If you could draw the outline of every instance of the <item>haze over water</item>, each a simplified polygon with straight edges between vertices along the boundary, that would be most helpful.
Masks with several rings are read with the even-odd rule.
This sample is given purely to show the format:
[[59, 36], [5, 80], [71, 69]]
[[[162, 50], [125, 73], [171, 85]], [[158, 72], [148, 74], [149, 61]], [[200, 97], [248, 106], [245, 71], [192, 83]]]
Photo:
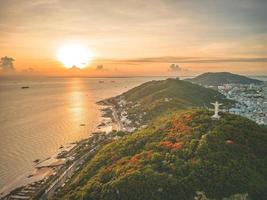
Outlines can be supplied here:
[[[45, 78], [23, 79], [18, 78], [10, 79], [0, 79], [0, 86], [0, 147], [1, 151], [0, 156], [0, 190], [6, 185], [19, 178], [23, 174], [32, 172], [34, 168], [34, 159], [45, 159], [56, 153], [60, 146], [88, 137], [90, 133], [95, 130], [97, 125], [100, 121], [100, 113], [98, 107], [95, 102], [105, 98], [117, 95], [135, 86], [152, 79], [162, 79], [164, 78], [104, 78], [100, 79], [96, 78]], [[29, 86], [29, 89], [21, 89], [22, 86]], [[87, 126], [80, 126], [83, 122]], [[104, 81], [102, 84], [98, 81]]]

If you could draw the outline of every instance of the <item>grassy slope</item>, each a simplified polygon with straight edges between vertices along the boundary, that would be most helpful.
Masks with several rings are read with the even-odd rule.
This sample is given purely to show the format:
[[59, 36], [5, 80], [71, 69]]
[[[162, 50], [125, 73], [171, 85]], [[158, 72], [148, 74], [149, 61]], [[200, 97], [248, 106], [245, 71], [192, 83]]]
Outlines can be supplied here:
[[224, 114], [220, 121], [214, 121], [210, 120], [211, 113], [203, 110], [190, 110], [162, 116], [150, 124], [148, 128], [124, 137], [103, 147], [97, 154], [70, 183], [64, 190], [59, 199], [89, 199], [96, 200], [126, 199], [130, 200], [143, 199], [192, 199], [197, 191], [204, 191], [208, 197], [218, 199], [238, 193], [248, 193], [251, 199], [264, 199], [267, 194], [267, 147], [267, 129], [259, 126], [255, 123], [245, 118], [229, 114]]
[[[193, 107], [211, 107], [210, 103], [217, 101], [224, 103], [224, 106], [230, 106], [234, 101], [227, 100], [224, 95], [221, 94], [214, 90], [205, 88], [188, 82], [176, 79], [168, 79], [161, 81], [152, 81], [145, 83], [126, 92], [122, 94], [128, 102], [129, 101], [133, 102], [133, 104], [140, 103], [141, 106], [137, 107], [130, 107], [126, 108], [129, 113], [141, 113], [146, 112], [147, 114], [145, 120], [149, 120], [155, 117], [164, 112]], [[165, 97], [171, 99], [170, 101], [165, 101]]]

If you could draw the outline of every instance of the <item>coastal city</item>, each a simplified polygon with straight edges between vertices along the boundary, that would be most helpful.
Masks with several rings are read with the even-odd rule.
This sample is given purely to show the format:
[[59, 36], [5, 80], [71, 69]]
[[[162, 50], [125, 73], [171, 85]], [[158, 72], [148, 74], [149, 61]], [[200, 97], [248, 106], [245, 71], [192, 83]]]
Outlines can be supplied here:
[[233, 100], [237, 102], [234, 107], [230, 108], [229, 111], [231, 113], [243, 116], [248, 118], [254, 121], [259, 124], [267, 124], [267, 84], [266, 82], [263, 84], [258, 85], [252, 84], [225, 84], [221, 86], [218, 86], [218, 91], [226, 96], [228, 99]]

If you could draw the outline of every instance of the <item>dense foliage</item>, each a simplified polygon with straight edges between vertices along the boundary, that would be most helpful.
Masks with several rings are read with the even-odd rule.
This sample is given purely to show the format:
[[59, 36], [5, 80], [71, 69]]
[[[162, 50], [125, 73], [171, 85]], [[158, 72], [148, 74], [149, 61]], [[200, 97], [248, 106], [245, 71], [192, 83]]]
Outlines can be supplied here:
[[233, 101], [228, 100], [225, 96], [214, 90], [205, 88], [195, 84], [177, 79], [166, 79], [168, 80], [154, 81], [147, 82], [124, 93], [117, 98], [123, 97], [127, 102], [131, 102], [131, 105], [127, 105], [125, 108], [128, 114], [130, 119], [134, 121], [136, 114], [141, 114], [145, 113], [142, 119], [145, 122], [150, 120], [165, 112], [171, 112], [178, 109], [211, 107], [210, 103], [217, 101], [223, 103], [224, 107], [228, 107], [233, 104]]
[[188, 81], [199, 84], [203, 85], [218, 86], [225, 84], [262, 84], [262, 81], [255, 79], [248, 78], [248, 77], [230, 73], [228, 72], [221, 72], [213, 73], [209, 72], [200, 75], [196, 77], [191, 79], [187, 79]]
[[204, 110], [189, 110], [165, 115], [152, 122], [147, 128], [126, 136], [103, 147], [83, 168], [63, 189], [58, 195], [57, 199], [70, 199], [111, 200], [115, 199], [128, 200], [161, 200], [193, 199], [197, 191], [202, 191], [208, 198], [217, 199], [230, 196], [237, 193], [242, 194], [248, 193], [250, 199], [264, 199], [267, 195], [267, 129], [247, 119], [234, 115], [223, 113], [221, 120], [215, 121], [210, 119], [211, 113]]

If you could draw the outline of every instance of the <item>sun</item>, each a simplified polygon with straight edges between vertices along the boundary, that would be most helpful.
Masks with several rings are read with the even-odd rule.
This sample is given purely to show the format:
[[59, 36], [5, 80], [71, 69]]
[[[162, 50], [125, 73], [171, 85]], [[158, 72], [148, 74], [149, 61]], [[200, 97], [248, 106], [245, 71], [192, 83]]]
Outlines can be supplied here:
[[89, 49], [82, 46], [78, 44], [70, 44], [60, 47], [57, 52], [57, 57], [58, 61], [62, 62], [66, 68], [71, 68], [74, 66], [79, 68], [83, 68], [87, 67], [90, 62], [92, 61], [92, 57], [93, 57], [92, 53]]

